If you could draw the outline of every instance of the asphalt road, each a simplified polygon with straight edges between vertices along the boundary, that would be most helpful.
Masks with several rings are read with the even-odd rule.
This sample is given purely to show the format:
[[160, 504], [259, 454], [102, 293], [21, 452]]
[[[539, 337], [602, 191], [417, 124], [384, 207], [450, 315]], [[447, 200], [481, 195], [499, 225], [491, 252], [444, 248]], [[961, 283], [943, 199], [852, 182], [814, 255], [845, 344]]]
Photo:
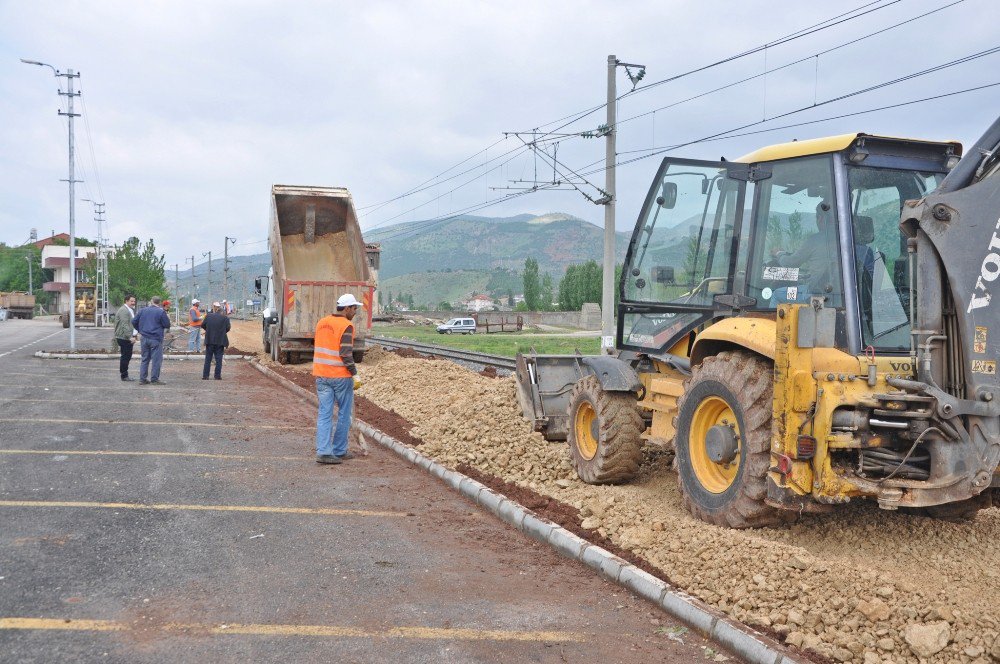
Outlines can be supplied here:
[[[330, 467], [313, 462], [314, 409], [239, 361], [226, 363], [223, 381], [201, 381], [199, 362], [165, 361], [161, 387], [120, 382], [115, 361], [59, 361], [33, 358], [33, 351], [66, 348], [69, 335], [54, 321], [0, 321], [0, 659], [4, 662], [243, 662], [247, 661], [426, 662], [689, 662], [713, 657], [702, 639], [684, 630], [655, 608], [493, 518], [411, 465], [376, 446], [370, 456]], [[79, 349], [105, 345], [107, 330], [82, 330], [76, 334]]]

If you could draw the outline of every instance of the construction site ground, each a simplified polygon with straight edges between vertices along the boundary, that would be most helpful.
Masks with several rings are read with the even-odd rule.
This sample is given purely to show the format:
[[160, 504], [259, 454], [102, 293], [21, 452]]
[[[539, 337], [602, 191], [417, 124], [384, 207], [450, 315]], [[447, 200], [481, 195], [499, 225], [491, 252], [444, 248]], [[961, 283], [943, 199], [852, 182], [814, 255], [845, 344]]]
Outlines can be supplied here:
[[[31, 356], [37, 350], [65, 350], [69, 333], [53, 321], [0, 322], [0, 617], [0, 660], [16, 662], [91, 661], [119, 662], [374, 661], [437, 662], [679, 662], [723, 660], [727, 657], [647, 603], [486, 514], [416, 467], [375, 445], [368, 456], [330, 467], [314, 463], [314, 408], [241, 361], [226, 361], [222, 381], [201, 381], [198, 361], [165, 361], [161, 387], [120, 382], [115, 360], [44, 360]], [[77, 330], [79, 348], [106, 348], [108, 330]], [[251, 346], [250, 323], [236, 325], [232, 343]], [[130, 373], [138, 375], [138, 352]]]
[[[412, 425], [408, 431], [422, 453], [451, 468], [470, 468], [553, 498], [573, 509], [580, 528], [599, 538], [606, 538], [646, 562], [658, 575], [740, 621], [757, 626], [789, 644], [837, 662], [957, 662], [983, 664], [1000, 660], [1000, 507], [984, 510], [970, 523], [953, 523], [900, 512], [884, 512], [869, 502], [857, 501], [826, 515], [806, 515], [789, 527], [739, 531], [711, 526], [692, 518], [682, 507], [671, 455], [657, 448], [647, 447], [640, 477], [622, 486], [592, 486], [582, 483], [571, 468], [564, 444], [545, 442], [520, 415], [513, 378], [488, 378], [446, 361], [412, 359], [378, 350], [371, 352], [359, 371], [364, 383], [358, 394], [379, 407], [393, 411]], [[291, 369], [308, 372], [310, 365], [293, 365]]]

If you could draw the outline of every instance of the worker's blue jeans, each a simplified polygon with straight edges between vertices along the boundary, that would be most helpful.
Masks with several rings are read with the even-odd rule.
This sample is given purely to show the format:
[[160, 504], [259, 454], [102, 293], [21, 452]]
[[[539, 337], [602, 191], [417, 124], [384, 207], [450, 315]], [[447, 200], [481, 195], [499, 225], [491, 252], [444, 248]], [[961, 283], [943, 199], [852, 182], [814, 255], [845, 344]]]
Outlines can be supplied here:
[[188, 345], [188, 350], [191, 351], [201, 352], [201, 328], [196, 326], [191, 326], [190, 331]]
[[[338, 378], [330, 378], [316, 377], [316, 387], [319, 403], [317, 423], [316, 443], [317, 455], [328, 455], [343, 456], [348, 450], [348, 434], [351, 422], [353, 406], [354, 377]], [[338, 409], [336, 427], [334, 431], [332, 422], [335, 403]]]
[[141, 344], [140, 381], [146, 381], [148, 376], [150, 381], [154, 382], [159, 380], [163, 356], [163, 340], [142, 336]]

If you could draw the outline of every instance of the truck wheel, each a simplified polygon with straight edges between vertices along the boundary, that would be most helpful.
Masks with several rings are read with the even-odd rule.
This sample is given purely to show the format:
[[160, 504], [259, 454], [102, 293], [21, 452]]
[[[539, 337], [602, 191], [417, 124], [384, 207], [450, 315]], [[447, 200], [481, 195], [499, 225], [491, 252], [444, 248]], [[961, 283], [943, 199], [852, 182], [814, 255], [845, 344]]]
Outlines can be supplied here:
[[970, 521], [974, 519], [980, 510], [990, 508], [994, 502], [990, 491], [987, 490], [976, 496], [965, 500], [911, 510], [916, 514], [937, 519], [957, 522]]
[[625, 483], [637, 474], [641, 460], [641, 434], [643, 430], [643, 421], [639, 412], [635, 395], [628, 393], [607, 392], [603, 390], [596, 376], [587, 376], [576, 383], [571, 393], [568, 410], [569, 422], [568, 441], [572, 463], [580, 479], [591, 484]]
[[276, 328], [272, 326], [269, 331], [270, 343], [270, 350], [271, 358], [275, 363], [279, 363], [279, 346], [276, 332]]
[[683, 503], [694, 516], [708, 523], [734, 528], [746, 528], [776, 525], [795, 517], [795, 512], [784, 512], [765, 504], [767, 472], [769, 468], [772, 414], [773, 372], [770, 362], [744, 352], [725, 352], [706, 358], [700, 366], [695, 367], [679, 400], [675, 446]]
[[270, 354], [271, 350], [270, 331], [268, 326], [265, 326], [263, 330], [263, 350], [265, 354]]

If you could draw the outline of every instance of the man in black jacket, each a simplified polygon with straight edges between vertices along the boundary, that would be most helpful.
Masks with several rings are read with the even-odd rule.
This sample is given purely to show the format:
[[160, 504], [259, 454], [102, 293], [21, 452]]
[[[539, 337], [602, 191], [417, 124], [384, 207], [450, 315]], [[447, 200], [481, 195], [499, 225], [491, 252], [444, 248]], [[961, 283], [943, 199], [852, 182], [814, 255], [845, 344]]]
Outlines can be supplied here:
[[214, 380], [221, 380], [222, 362], [224, 350], [229, 344], [227, 332], [231, 329], [230, 319], [220, 313], [220, 305], [217, 301], [212, 304], [212, 311], [205, 316], [202, 325], [205, 332], [205, 359], [202, 380], [208, 380], [213, 357], [215, 358]]

